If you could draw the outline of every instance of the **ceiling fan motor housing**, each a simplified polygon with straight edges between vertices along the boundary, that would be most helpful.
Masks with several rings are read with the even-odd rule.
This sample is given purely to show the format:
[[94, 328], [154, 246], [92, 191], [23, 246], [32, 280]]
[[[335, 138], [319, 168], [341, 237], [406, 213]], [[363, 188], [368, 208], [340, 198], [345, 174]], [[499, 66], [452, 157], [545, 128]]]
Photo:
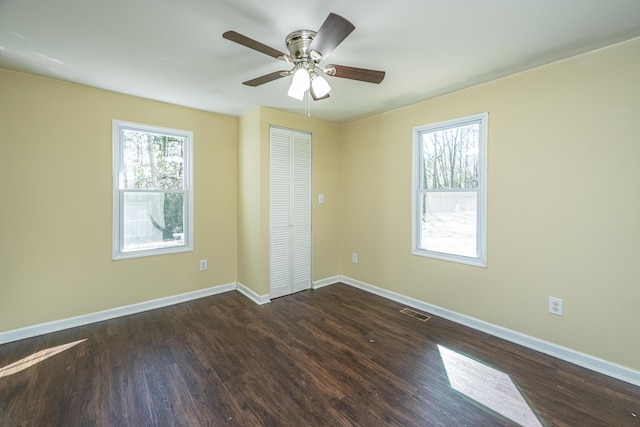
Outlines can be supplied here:
[[312, 59], [317, 62], [312, 56], [309, 46], [316, 35], [316, 32], [311, 30], [299, 30], [289, 34], [286, 38], [286, 44], [290, 54], [290, 56], [295, 63], [302, 62], [306, 62]]

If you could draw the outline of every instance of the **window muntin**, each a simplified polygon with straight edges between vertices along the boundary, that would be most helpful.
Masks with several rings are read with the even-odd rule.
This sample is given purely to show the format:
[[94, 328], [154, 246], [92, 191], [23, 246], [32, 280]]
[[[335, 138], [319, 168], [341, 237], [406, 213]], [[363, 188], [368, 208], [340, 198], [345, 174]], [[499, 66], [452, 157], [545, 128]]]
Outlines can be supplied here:
[[486, 266], [486, 149], [487, 113], [475, 115], [414, 128], [414, 137], [413, 254], [481, 266]]
[[156, 255], [193, 250], [193, 231], [192, 162], [192, 132], [162, 128], [113, 120], [114, 199], [113, 258], [117, 259]]

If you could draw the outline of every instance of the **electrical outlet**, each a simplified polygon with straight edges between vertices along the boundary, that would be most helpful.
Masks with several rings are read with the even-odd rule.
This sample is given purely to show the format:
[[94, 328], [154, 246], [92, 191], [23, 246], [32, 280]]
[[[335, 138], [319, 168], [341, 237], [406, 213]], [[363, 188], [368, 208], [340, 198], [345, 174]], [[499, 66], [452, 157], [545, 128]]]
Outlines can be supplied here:
[[563, 314], [563, 300], [559, 298], [551, 297], [549, 297], [549, 305], [548, 309], [549, 313], [560, 316], [564, 315]]
[[200, 261], [200, 271], [204, 271], [208, 269], [207, 260], [205, 259], [201, 260]]
[[352, 263], [357, 264], [358, 262], [358, 254], [356, 253], [352, 253]]

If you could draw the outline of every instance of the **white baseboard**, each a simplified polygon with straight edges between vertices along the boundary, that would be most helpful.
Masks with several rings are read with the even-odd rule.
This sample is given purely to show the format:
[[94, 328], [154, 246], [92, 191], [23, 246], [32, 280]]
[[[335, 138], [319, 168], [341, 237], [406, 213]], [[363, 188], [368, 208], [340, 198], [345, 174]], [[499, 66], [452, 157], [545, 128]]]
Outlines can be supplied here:
[[[335, 276], [314, 282], [312, 288], [316, 289], [336, 283], [342, 282], [348, 285], [435, 315], [523, 346], [629, 383], [640, 386], [640, 372], [593, 356], [511, 330], [431, 304], [387, 290], [344, 276]], [[228, 284], [143, 302], [80, 316], [25, 327], [0, 333], [0, 344], [6, 343], [71, 328], [164, 307], [234, 290], [238, 291], [257, 304], [262, 305], [270, 302], [269, 295], [259, 295], [242, 283], [230, 283]]]
[[62, 330], [133, 314], [164, 307], [205, 297], [235, 290], [237, 286], [236, 282], [181, 294], [138, 303], [74, 317], [40, 324], [25, 327], [0, 333], [0, 344], [6, 343]]
[[540, 352], [594, 371], [635, 385], [640, 387], [640, 372], [596, 357], [521, 333], [437, 306], [365, 283], [345, 276], [341, 276], [339, 281], [348, 285], [435, 315], [506, 340]]
[[331, 277], [312, 282], [312, 289], [317, 289], [330, 285], [340, 282], [340, 276], [335, 276]]
[[269, 295], [260, 295], [255, 292], [251, 289], [241, 283], [237, 283], [237, 291], [238, 291], [258, 305], [262, 305], [268, 303], [270, 303], [270, 299]]

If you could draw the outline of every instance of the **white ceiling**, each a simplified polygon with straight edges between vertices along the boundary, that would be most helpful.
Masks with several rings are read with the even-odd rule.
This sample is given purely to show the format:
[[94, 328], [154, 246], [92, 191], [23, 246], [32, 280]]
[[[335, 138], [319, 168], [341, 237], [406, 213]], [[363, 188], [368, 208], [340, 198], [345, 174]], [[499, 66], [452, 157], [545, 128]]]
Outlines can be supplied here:
[[0, 67], [21, 71], [224, 114], [240, 115], [259, 105], [304, 114], [304, 103], [287, 97], [288, 77], [257, 87], [243, 86], [242, 81], [287, 68], [287, 64], [222, 38], [223, 31], [234, 30], [284, 52], [286, 34], [299, 29], [317, 30], [330, 12], [345, 16], [357, 28], [324, 62], [386, 71], [386, 79], [379, 85], [337, 78], [327, 78], [333, 89], [329, 99], [311, 103], [311, 116], [337, 122], [344, 122], [391, 109], [624, 40], [640, 36], [640, 0], [394, 0], [378, 1], [350, 0], [0, 0]]

